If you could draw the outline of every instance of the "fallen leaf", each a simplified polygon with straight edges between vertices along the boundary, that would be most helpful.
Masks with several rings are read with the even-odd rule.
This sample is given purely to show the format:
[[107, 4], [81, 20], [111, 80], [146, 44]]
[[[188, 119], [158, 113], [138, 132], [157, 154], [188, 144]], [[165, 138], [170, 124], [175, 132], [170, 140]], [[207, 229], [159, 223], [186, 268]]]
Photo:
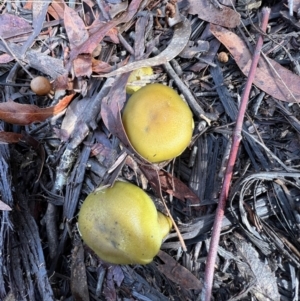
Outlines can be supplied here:
[[134, 49], [134, 53], [135, 61], [138, 61], [146, 58], [145, 49], [145, 43], [146, 27], [148, 23], [149, 25], [150, 19], [150, 14], [148, 13], [139, 17], [137, 20], [135, 24], [135, 30]]
[[188, 12], [193, 15], [197, 14], [199, 18], [205, 21], [215, 24], [230, 28], [234, 28], [240, 24], [240, 14], [228, 7], [223, 5], [219, 4], [221, 8], [217, 8], [208, 0], [201, 1], [195, 0], [190, 0], [190, 6]]
[[21, 51], [21, 56], [24, 56], [23, 55], [38, 36], [43, 28], [43, 23], [45, 19], [47, 12], [48, 7], [51, 2], [51, 0], [45, 0], [41, 1], [34, 1], [32, 5], [32, 13], [33, 23], [32, 21], [33, 31], [31, 35], [30, 35], [23, 45]]
[[9, 62], [14, 60], [14, 58], [8, 54], [7, 53], [3, 53], [5, 54], [0, 55], [0, 64], [5, 64]]
[[0, 131], [0, 144], [7, 143], [18, 143], [20, 141], [23, 136], [22, 134], [11, 132]]
[[12, 210], [11, 207], [6, 204], [0, 200], [0, 210], [3, 211], [11, 211]]
[[278, 291], [277, 278], [274, 271], [273, 272], [268, 264], [264, 261], [259, 258], [260, 256], [252, 244], [237, 238], [233, 236], [232, 240], [235, 245], [237, 252], [238, 258], [242, 258], [243, 262], [239, 261], [236, 261], [236, 266], [237, 266], [241, 276], [245, 279], [248, 279], [250, 283], [253, 280], [254, 285], [251, 290], [256, 297], [260, 301], [277, 301], [281, 300], [280, 295]]
[[23, 9], [26, 10], [31, 10], [32, 8], [32, 1], [28, 1], [24, 4]]
[[63, 74], [62, 74], [55, 78], [54, 82], [52, 84], [54, 89], [57, 90], [67, 90], [65, 89], [73, 90], [72, 86], [71, 88], [72, 82], [69, 82], [68, 78], [68, 74], [67, 72]]
[[144, 164], [140, 164], [139, 167], [147, 179], [152, 188], [155, 193], [157, 197], [161, 198], [162, 196], [162, 192], [160, 180], [158, 173], [158, 172], [159, 171], [149, 164], [149, 165]]
[[175, 28], [173, 37], [168, 47], [155, 57], [133, 62], [128, 64], [127, 65], [107, 74], [99, 75], [101, 77], [109, 77], [114, 76], [144, 67], [160, 65], [165, 63], [169, 61], [175, 57], [184, 49], [188, 42], [190, 37], [191, 31], [191, 26], [189, 21], [186, 19], [173, 27]]
[[207, 41], [205, 41], [197, 40], [194, 46], [190, 46], [188, 45], [180, 52], [179, 56], [183, 58], [187, 58], [190, 59], [196, 56], [197, 54], [201, 53], [205, 52], [204, 53], [208, 52], [208, 51], [210, 47], [210, 43]]
[[30, 124], [34, 122], [39, 122], [43, 121], [52, 116], [57, 114], [66, 108], [72, 99], [75, 94], [72, 94], [65, 97], [56, 105], [51, 107], [43, 108], [39, 108], [38, 106], [27, 104], [20, 104], [12, 101], [0, 103], [0, 119], [6, 122], [14, 124], [22, 125], [26, 125]]
[[118, 44], [120, 43], [118, 36], [118, 32], [117, 28], [113, 28], [111, 29], [107, 32], [106, 36], [110, 38], [113, 43]]
[[48, 12], [55, 20], [59, 20], [59, 19], [63, 20], [64, 16], [64, 3], [62, 2], [56, 1], [52, 1], [51, 5], [48, 8]]
[[91, 99], [86, 97], [86, 98], [81, 99], [75, 98], [72, 102], [68, 107], [67, 109], [61, 125], [60, 130], [62, 130], [63, 131], [59, 133], [59, 137], [67, 140], [70, 137], [79, 121], [87, 108], [88, 104], [90, 103]]
[[93, 58], [92, 59], [92, 70], [94, 73], [98, 73], [109, 72], [113, 69], [113, 67], [107, 63], [103, 61], [97, 60]]
[[162, 273], [169, 279], [180, 286], [181, 288], [189, 290], [190, 289], [201, 290], [203, 285], [202, 285], [201, 281], [197, 278], [187, 269], [181, 265], [179, 263], [166, 253], [162, 251], [158, 251], [160, 252], [156, 255], [162, 260], [166, 263], [157, 266], [158, 270]]
[[90, 77], [90, 76], [92, 73], [92, 59], [90, 54], [82, 54], [84, 55], [79, 55], [73, 62], [73, 63], [74, 70], [76, 77], [85, 76]]
[[163, 170], [158, 171], [159, 176], [162, 190], [166, 192], [171, 195], [172, 195], [181, 200], [184, 201], [188, 199], [194, 204], [200, 205], [200, 200], [198, 196], [181, 181], [178, 178], [174, 177], [169, 173]]
[[64, 26], [66, 30], [70, 43], [71, 49], [75, 47], [78, 47], [84, 43], [85, 43], [89, 36], [84, 23], [82, 19], [75, 10], [71, 8], [67, 5], [65, 5], [64, 8]]
[[4, 14], [0, 15], [0, 36], [5, 40], [12, 37], [18, 36], [22, 34], [31, 32], [32, 31], [32, 27], [22, 18], [12, 14]]
[[133, 0], [130, 4], [127, 11], [123, 13], [121, 17], [103, 24], [101, 24], [101, 27], [92, 34], [85, 43], [78, 47], [71, 50], [70, 55], [70, 61], [73, 61], [79, 54], [83, 53], [87, 54], [91, 54], [93, 51], [111, 29], [122, 23], [123, 23], [127, 22], [133, 18], [137, 11], [140, 5], [141, 1], [142, 0]]
[[128, 6], [128, 1], [120, 1], [119, 3], [111, 4], [113, 3], [108, 3], [109, 9], [109, 14], [112, 20], [117, 14], [126, 10]]
[[87, 275], [84, 255], [84, 251], [81, 240], [79, 239], [74, 242], [74, 247], [72, 252], [71, 273], [70, 286], [72, 294], [73, 297], [75, 301], [78, 301], [83, 300], [88, 301], [90, 300], [89, 295], [89, 293], [87, 281]]
[[[283, 67], [275, 61], [269, 58], [268, 60], [272, 67], [270, 67], [264, 59], [260, 58], [253, 83], [259, 88], [275, 98], [283, 101], [296, 102], [300, 100], [300, 77]], [[252, 60], [252, 55], [243, 40], [239, 38], [236, 34], [220, 26], [211, 24], [211, 31], [214, 35], [229, 51], [235, 60], [237, 64], [246, 77], [248, 76]]]
[[122, 121], [120, 112], [122, 109], [126, 100], [125, 86], [128, 80], [129, 74], [123, 74], [119, 79], [115, 81], [108, 95], [102, 100], [101, 111], [101, 115], [104, 123], [111, 133], [120, 139], [123, 144], [129, 149], [133, 149], [128, 139], [124, 129]]
[[[61, 59], [55, 58], [43, 53], [33, 50], [29, 50], [26, 52], [24, 57], [22, 57], [22, 46], [18, 45], [14, 43], [9, 43], [9, 46], [14, 56], [21, 60], [28, 65], [44, 74], [48, 75], [52, 78], [55, 79], [59, 76], [67, 73], [67, 70], [65, 69], [63, 61]], [[7, 52], [6, 48], [1, 41], [0, 44], [0, 51]]]
[[98, 161], [107, 168], [111, 167], [115, 162], [117, 157], [117, 151], [112, 147], [108, 147], [100, 143], [97, 143], [93, 145], [91, 149], [91, 156], [93, 156], [97, 157]]

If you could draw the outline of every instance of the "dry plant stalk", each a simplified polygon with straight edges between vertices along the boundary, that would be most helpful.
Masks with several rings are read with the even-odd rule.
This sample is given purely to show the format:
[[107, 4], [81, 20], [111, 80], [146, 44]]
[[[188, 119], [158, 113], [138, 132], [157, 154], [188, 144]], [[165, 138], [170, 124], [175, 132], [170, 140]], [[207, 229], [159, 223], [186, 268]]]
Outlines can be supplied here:
[[[210, 301], [211, 299], [213, 281], [214, 269], [220, 237], [221, 228], [227, 199], [231, 182], [234, 165], [236, 161], [237, 154], [240, 142], [242, 138], [241, 134], [243, 122], [248, 102], [250, 92], [255, 75], [256, 70], [260, 56], [261, 49], [263, 44], [263, 35], [261, 34], [258, 39], [253, 55], [251, 66], [244, 91], [241, 98], [241, 102], [239, 110], [235, 128], [233, 133], [231, 149], [225, 173], [222, 189], [220, 195], [213, 227], [209, 251], [206, 264], [204, 286], [201, 295], [201, 301]], [[261, 27], [262, 33], [266, 31], [270, 13], [270, 9], [266, 7], [262, 9], [262, 22]]]

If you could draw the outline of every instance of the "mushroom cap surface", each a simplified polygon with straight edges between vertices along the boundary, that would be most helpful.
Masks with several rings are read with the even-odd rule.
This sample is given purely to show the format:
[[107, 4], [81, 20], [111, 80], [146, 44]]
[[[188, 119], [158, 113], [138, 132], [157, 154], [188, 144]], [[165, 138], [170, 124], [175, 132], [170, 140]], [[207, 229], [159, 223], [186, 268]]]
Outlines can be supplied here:
[[128, 94], [132, 94], [139, 90], [142, 86], [141, 85], [137, 85], [138, 82], [143, 80], [144, 78], [153, 74], [153, 69], [150, 67], [142, 67], [133, 71], [132, 71], [128, 79], [126, 89], [126, 93]]
[[144, 158], [153, 163], [165, 161], [177, 157], [184, 151], [191, 141], [194, 125], [192, 113], [190, 109], [176, 91], [169, 87], [159, 84], [150, 84], [136, 91], [129, 99], [124, 109], [122, 117], [123, 124], [127, 135], [134, 149]]
[[45, 77], [41, 76], [37, 76], [31, 80], [30, 86], [32, 91], [38, 95], [43, 96], [43, 95], [47, 95], [51, 90], [51, 84], [49, 80]]
[[171, 227], [167, 231], [166, 220], [162, 223], [158, 221], [158, 213], [154, 204], [150, 197], [141, 189], [133, 184], [117, 181], [113, 187], [100, 190], [90, 194], [83, 203], [79, 213], [78, 226], [79, 230], [84, 241], [101, 259], [107, 262], [117, 264], [146, 264], [152, 261], [154, 256], [159, 252], [163, 237], [167, 234]]

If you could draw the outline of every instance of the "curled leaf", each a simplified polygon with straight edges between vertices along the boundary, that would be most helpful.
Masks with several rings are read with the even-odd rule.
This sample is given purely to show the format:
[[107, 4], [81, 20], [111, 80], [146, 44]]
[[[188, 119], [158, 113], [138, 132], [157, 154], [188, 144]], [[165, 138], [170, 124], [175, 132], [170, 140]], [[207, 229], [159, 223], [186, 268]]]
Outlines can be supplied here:
[[109, 77], [114, 76], [144, 67], [149, 67], [163, 64], [169, 61], [175, 57], [184, 49], [188, 42], [190, 37], [191, 32], [191, 28], [190, 23], [186, 18], [184, 21], [176, 25], [175, 24], [175, 29], [173, 37], [168, 47], [158, 55], [154, 57], [143, 60], [130, 63], [125, 66], [118, 69], [112, 72], [101, 75], [98, 76], [102, 77]]

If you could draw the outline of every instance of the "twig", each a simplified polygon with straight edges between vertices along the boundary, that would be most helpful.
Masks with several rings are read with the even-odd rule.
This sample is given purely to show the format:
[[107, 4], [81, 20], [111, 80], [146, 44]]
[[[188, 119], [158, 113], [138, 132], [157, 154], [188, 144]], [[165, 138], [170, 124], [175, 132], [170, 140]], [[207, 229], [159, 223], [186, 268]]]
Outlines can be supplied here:
[[2, 37], [1, 35], [0, 38], [0, 39], [3, 43], [10, 55], [14, 57], [14, 58], [19, 64], [26, 73], [28, 74], [31, 79], [33, 78], [32, 74], [25, 68], [21, 62], [14, 53], [3, 38]]
[[292, 16], [293, 16], [293, 0], [289, 0], [288, 2], [289, 8], [289, 15]]
[[[220, 236], [222, 221], [224, 214], [226, 202], [232, 177], [233, 169], [236, 159], [241, 137], [243, 122], [251, 88], [254, 78], [259, 58], [260, 58], [260, 53], [263, 43], [263, 36], [260, 34], [255, 48], [251, 65], [245, 88], [242, 95], [241, 102], [235, 128], [232, 139], [232, 145], [226, 169], [225, 175], [217, 209], [213, 229], [209, 252], [206, 264], [204, 286], [201, 295], [201, 301], [210, 301], [211, 299], [213, 279], [214, 272], [214, 268]], [[261, 28], [264, 33], [267, 27], [270, 12], [270, 8], [262, 8], [262, 23]]]

